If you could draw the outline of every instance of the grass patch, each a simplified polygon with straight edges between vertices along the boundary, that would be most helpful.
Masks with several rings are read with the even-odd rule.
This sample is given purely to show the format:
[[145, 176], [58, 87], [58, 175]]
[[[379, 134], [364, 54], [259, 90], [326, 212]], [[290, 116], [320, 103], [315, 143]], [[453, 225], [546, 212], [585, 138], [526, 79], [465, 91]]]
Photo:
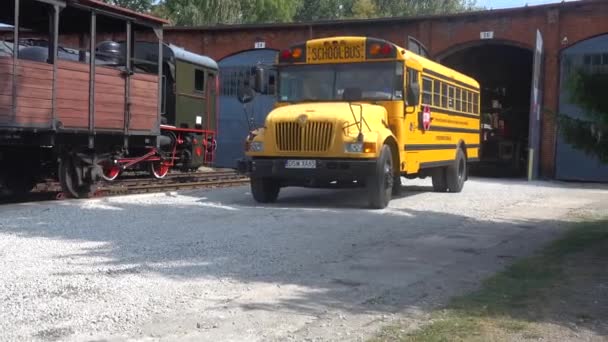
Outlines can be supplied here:
[[384, 328], [372, 341], [470, 341], [497, 341], [508, 340], [506, 336], [513, 334], [523, 334], [524, 338], [528, 336], [537, 336], [528, 325], [542, 314], [543, 305], [551, 294], [551, 289], [558, 284], [564, 275], [563, 266], [569, 256], [590, 249], [595, 245], [608, 242], [608, 220], [594, 222], [585, 222], [577, 224], [560, 238], [547, 246], [534, 256], [519, 260], [505, 270], [486, 279], [480, 289], [470, 294], [452, 299], [445, 309], [439, 312], [433, 313], [431, 322], [414, 332], [406, 333], [406, 327], [395, 325]]

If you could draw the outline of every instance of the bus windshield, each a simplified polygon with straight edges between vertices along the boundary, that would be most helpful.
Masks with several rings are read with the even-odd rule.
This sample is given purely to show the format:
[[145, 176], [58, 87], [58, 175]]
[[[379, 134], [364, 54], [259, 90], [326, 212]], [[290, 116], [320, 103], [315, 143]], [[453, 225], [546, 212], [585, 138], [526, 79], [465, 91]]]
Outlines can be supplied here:
[[341, 64], [309, 65], [284, 66], [279, 69], [279, 101], [286, 102], [329, 101], [342, 101], [342, 96], [345, 88], [359, 88], [362, 92], [362, 100], [403, 100], [403, 62], [386, 62]]

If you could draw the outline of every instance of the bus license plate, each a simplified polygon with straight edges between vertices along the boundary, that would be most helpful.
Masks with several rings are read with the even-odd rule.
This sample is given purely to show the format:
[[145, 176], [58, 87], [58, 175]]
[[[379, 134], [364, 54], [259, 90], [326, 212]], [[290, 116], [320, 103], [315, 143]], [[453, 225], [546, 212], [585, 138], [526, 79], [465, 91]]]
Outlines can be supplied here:
[[316, 168], [316, 160], [288, 160], [287, 159], [285, 168], [298, 169], [312, 169]]

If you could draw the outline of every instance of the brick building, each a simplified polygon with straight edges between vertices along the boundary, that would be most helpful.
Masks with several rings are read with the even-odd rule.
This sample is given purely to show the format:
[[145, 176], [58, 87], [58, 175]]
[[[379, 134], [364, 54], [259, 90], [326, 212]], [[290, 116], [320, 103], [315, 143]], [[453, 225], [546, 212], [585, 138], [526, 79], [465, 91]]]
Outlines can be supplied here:
[[[608, 64], [608, 47], [602, 35], [608, 35], [608, 0], [586, 0], [538, 6], [478, 12], [452, 15], [362, 20], [349, 20], [303, 23], [198, 27], [168, 27], [164, 33], [167, 41], [195, 52], [207, 55], [221, 62], [240, 53], [248, 53], [257, 46], [267, 50], [280, 50], [294, 43], [308, 39], [338, 35], [364, 35], [387, 39], [417, 52], [426, 53], [432, 58], [476, 77], [483, 83], [498, 83], [483, 76], [503, 68], [503, 74], [497, 73], [493, 78], [510, 78], [511, 93], [519, 93], [519, 104], [529, 114], [534, 52], [538, 31], [542, 37], [543, 49], [540, 84], [542, 112], [540, 116], [540, 173], [542, 177], [552, 178], [608, 181], [608, 167], [601, 165], [594, 159], [563, 145], [558, 136], [555, 113], [567, 107], [565, 90], [560, 88], [560, 78], [563, 74], [565, 56], [571, 48], [575, 48], [582, 42], [598, 39], [592, 46], [603, 46], [606, 53], [599, 62]], [[573, 169], [573, 162], [587, 169], [584, 173]]]
[[[218, 60], [221, 68], [222, 90], [220, 121], [220, 140], [224, 121], [225, 140], [218, 153], [226, 156], [225, 166], [229, 166], [242, 150], [242, 137], [246, 135], [241, 108], [234, 98], [234, 75], [243, 75], [243, 71], [258, 62], [272, 62], [279, 50], [308, 39], [342, 35], [363, 35], [386, 39], [475, 77], [486, 91], [482, 105], [488, 112], [499, 111], [519, 119], [505, 123], [510, 133], [520, 135], [515, 140], [520, 142], [513, 151], [527, 150], [529, 140], [537, 140], [540, 155], [537, 170], [541, 177], [571, 180], [608, 181], [608, 166], [567, 144], [558, 133], [555, 113], [564, 113], [576, 117], [584, 117], [581, 109], [569, 101], [568, 90], [564, 85], [566, 77], [575, 67], [590, 67], [599, 72], [608, 72], [608, 0], [581, 0], [546, 5], [438, 16], [329, 21], [305, 23], [207, 26], [203, 27], [166, 27], [165, 41]], [[273, 96], [265, 96], [257, 120], [261, 120], [274, 101]], [[78, 45], [76, 37], [62, 37], [60, 44]], [[534, 58], [539, 36], [542, 41], [542, 58]], [[533, 77], [535, 60], [539, 61], [537, 77]], [[538, 95], [535, 101], [533, 83], [537, 85]], [[539, 113], [534, 112], [535, 104], [540, 104]], [[496, 101], [503, 108], [493, 108]], [[104, 37], [118, 40], [122, 37]], [[142, 34], [137, 39], [147, 39]]]

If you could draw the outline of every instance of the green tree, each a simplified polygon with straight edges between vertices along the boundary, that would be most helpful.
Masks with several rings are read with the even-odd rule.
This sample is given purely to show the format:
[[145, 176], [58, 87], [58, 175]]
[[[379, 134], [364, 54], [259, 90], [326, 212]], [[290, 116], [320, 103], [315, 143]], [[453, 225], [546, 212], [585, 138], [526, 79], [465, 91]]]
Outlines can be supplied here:
[[378, 16], [388, 17], [401, 16], [425, 15], [434, 14], [443, 14], [461, 12], [476, 9], [476, 0], [374, 0], [377, 10]]
[[174, 24], [184, 26], [195, 25], [231, 24], [250, 23], [273, 22], [287, 22], [292, 21], [296, 11], [300, 4], [300, 0], [290, 0], [286, 1], [278, 0], [164, 0], [163, 6], [164, 12]]
[[332, 19], [363, 18], [386, 17], [431, 14], [451, 13], [470, 10], [474, 8], [476, 0], [159, 0], [105, 0], [136, 8], [148, 10], [152, 9], [154, 13], [171, 20], [173, 24], [182, 26], [201, 25], [280, 22], [303, 21], [314, 21]]
[[297, 10], [301, 2], [294, 0], [240, 0], [240, 7], [242, 15], [242, 22], [247, 23], [274, 22], [288, 22], [292, 21]]
[[608, 98], [604, 92], [608, 87], [608, 72], [594, 73], [583, 69], [573, 72], [567, 83], [570, 93], [570, 100], [581, 108], [584, 115], [584, 119], [578, 119], [561, 113], [558, 118], [560, 131], [566, 142], [589, 155], [597, 157], [604, 163], [608, 163]]
[[164, 3], [165, 12], [174, 25], [185, 26], [208, 25], [221, 23], [226, 24], [242, 23], [240, 1], [238, 0], [165, 0]]
[[294, 18], [297, 21], [312, 21], [338, 19], [344, 18], [353, 16], [352, 15], [353, 0], [302, 0]]
[[376, 6], [372, 0], [355, 0], [352, 6], [352, 17], [362, 19], [376, 17], [378, 12]]
[[122, 7], [131, 9], [138, 12], [148, 12], [152, 8], [154, 0], [103, 0], [104, 2]]

